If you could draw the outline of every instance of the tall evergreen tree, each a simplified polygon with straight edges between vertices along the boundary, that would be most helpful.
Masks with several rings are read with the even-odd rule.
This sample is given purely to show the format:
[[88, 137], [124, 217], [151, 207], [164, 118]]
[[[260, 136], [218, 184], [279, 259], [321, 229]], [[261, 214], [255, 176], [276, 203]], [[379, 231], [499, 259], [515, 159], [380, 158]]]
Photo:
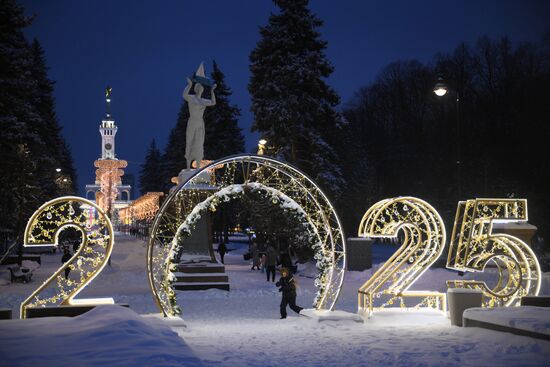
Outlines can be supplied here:
[[168, 191], [173, 185], [170, 180], [173, 177], [177, 176], [180, 171], [186, 167], [185, 149], [186, 145], [186, 131], [189, 114], [187, 103], [184, 101], [181, 106], [177, 119], [176, 126], [171, 130], [168, 141], [162, 156], [161, 169], [163, 185], [164, 191]]
[[[62, 135], [62, 129], [58, 122], [55, 110], [55, 100], [53, 96], [54, 84], [47, 76], [47, 68], [44, 55], [44, 50], [36, 38], [31, 45], [32, 61], [31, 72], [31, 76], [35, 85], [35, 97], [33, 103], [42, 121], [41, 122], [39, 133], [44, 142], [45, 155], [50, 158], [39, 167], [45, 173], [42, 175], [47, 181], [42, 185], [43, 189], [53, 189], [52, 196], [71, 194], [76, 193], [76, 173], [73, 165], [71, 152]], [[57, 167], [61, 169], [61, 172], [56, 172]]]
[[244, 152], [244, 138], [242, 134], [242, 130], [238, 125], [238, 119], [240, 115], [240, 110], [236, 105], [231, 105], [229, 99], [232, 93], [230, 88], [225, 84], [225, 76], [214, 60], [211, 78], [217, 85], [215, 92], [216, 98], [216, 105], [207, 109], [205, 113], [205, 142], [204, 146], [206, 159], [215, 160], [227, 156]]
[[[48, 78], [42, 49], [36, 41], [31, 47], [24, 37], [22, 30], [31, 23], [23, 14], [23, 9], [12, 0], [0, 1], [0, 142], [0, 154], [2, 161], [0, 168], [0, 225], [20, 236], [30, 215], [43, 203], [58, 195], [62, 186], [74, 179], [74, 169], [71, 174], [72, 165], [69, 151], [60, 133], [60, 128], [55, 116], [53, 93], [53, 84]], [[65, 159], [67, 167], [65, 174], [69, 175], [67, 181], [57, 180], [56, 168], [63, 168], [61, 159]]]
[[32, 104], [34, 89], [31, 73], [32, 54], [21, 30], [31, 22], [23, 15], [23, 9], [12, 0], [7, 0], [0, 3], [0, 149], [2, 160], [0, 169], [0, 225], [12, 230], [19, 235], [22, 231], [26, 220], [37, 207], [40, 202], [42, 194], [39, 184], [39, 177], [34, 176], [38, 162], [35, 148], [44, 145], [37, 128], [41, 121]]
[[149, 192], [154, 192], [163, 191], [164, 187], [163, 183], [163, 179], [161, 175], [161, 154], [159, 149], [157, 148], [155, 140], [153, 139], [146, 155], [145, 160], [141, 167], [139, 179], [139, 188], [142, 194]]
[[250, 68], [252, 76], [248, 87], [252, 97], [252, 111], [255, 117], [252, 130], [260, 132], [263, 138], [268, 139], [268, 144], [275, 147], [277, 155], [301, 168], [334, 194], [340, 193], [344, 184], [333, 145], [341, 123], [341, 117], [335, 110], [340, 98], [324, 81], [332, 73], [333, 68], [324, 53], [326, 42], [321, 39], [318, 30], [323, 22], [310, 12], [307, 0], [273, 0], [280, 9], [280, 13], [270, 15], [268, 25], [260, 29], [261, 39], [250, 55]]

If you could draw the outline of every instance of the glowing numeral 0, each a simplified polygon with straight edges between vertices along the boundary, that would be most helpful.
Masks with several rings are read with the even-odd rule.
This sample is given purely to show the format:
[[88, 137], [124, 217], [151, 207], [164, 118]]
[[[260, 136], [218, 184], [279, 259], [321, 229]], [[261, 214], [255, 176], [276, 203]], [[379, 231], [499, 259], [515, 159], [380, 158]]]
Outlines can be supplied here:
[[413, 197], [400, 197], [380, 201], [372, 206], [365, 214], [360, 224], [358, 235], [362, 237], [379, 237], [383, 238], [394, 237], [402, 230], [404, 235], [403, 244], [379, 270], [359, 289], [358, 300], [359, 311], [373, 313], [375, 298], [380, 298], [384, 296], [384, 302], [380, 307], [392, 305], [399, 299], [401, 307], [405, 307], [404, 297], [419, 298], [423, 300], [414, 307], [428, 306], [446, 310], [445, 294], [434, 291], [408, 291], [409, 287], [438, 259], [444, 249], [446, 237], [444, 224], [440, 216], [434, 208], [424, 201]]
[[[64, 264], [25, 300], [21, 304], [21, 318], [25, 318], [27, 309], [33, 307], [38, 307], [77, 304], [81, 305], [86, 304], [114, 303], [113, 298], [75, 300], [74, 297], [99, 274], [106, 264], [112, 250], [114, 238], [111, 222], [102, 210], [92, 202], [79, 197], [68, 196], [55, 199], [42, 205], [30, 218], [25, 229], [24, 242], [24, 247], [58, 246], [58, 238], [61, 231], [68, 227], [77, 228], [82, 234], [82, 241], [78, 249], [68, 262]], [[66, 268], [70, 269], [71, 278], [65, 279], [64, 272]]]
[[515, 237], [504, 234], [492, 234], [492, 227], [494, 222], [526, 222], [528, 218], [527, 203], [526, 199], [478, 199], [459, 202], [446, 267], [460, 271], [483, 272], [490, 262], [494, 263], [498, 272], [498, 282], [493, 288], [489, 288], [485, 282], [477, 280], [456, 280], [447, 282], [449, 287], [459, 287], [479, 289], [483, 291], [484, 297], [483, 303], [485, 307], [518, 305], [521, 297], [527, 295], [537, 295], [540, 289], [541, 281], [541, 272], [539, 263], [534, 253], [526, 243]]

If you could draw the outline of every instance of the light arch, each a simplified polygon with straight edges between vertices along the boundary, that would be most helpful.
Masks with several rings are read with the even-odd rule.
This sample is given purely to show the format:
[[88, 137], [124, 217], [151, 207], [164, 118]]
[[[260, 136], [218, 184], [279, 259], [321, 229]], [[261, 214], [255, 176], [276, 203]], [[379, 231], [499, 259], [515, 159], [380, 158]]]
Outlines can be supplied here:
[[256, 189], [261, 190], [286, 202], [304, 215], [317, 240], [315, 250], [319, 274], [316, 285], [319, 289], [312, 306], [317, 309], [333, 309], [337, 301], [344, 278], [346, 261], [345, 238], [341, 223], [336, 212], [327, 197], [317, 185], [301, 171], [289, 164], [270, 157], [246, 154], [223, 158], [206, 166], [197, 172], [186, 181], [179, 184], [164, 202], [156, 216], [151, 229], [147, 253], [147, 264], [149, 283], [156, 302], [161, 312], [166, 316], [178, 315], [180, 312], [171, 282], [177, 266], [178, 241], [174, 240], [183, 227], [189, 224], [189, 218], [205, 209], [200, 206], [210, 205], [218, 193], [229, 187]]

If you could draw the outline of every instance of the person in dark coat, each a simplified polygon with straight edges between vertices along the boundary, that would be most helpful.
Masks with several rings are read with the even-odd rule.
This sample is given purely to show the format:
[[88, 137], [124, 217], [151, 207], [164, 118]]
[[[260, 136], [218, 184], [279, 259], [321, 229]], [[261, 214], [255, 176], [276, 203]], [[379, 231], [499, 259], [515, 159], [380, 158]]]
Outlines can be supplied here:
[[289, 253], [286, 250], [285, 252], [281, 252], [280, 257], [281, 266], [290, 270], [290, 269], [292, 265], [292, 260]]
[[253, 242], [250, 248], [250, 252], [252, 257], [252, 265], [251, 270], [255, 270], [253, 269], [259, 270], [260, 259], [259, 254], [258, 246], [256, 242]]
[[[64, 249], [64, 253], [61, 260], [62, 263], [67, 263], [65, 262], [69, 261], [72, 256], [67, 247]], [[65, 279], [69, 279], [68, 278], [70, 272], [70, 268], [68, 267], [67, 267], [65, 269]]]
[[287, 268], [281, 268], [281, 277], [276, 284], [277, 287], [279, 287], [279, 291], [282, 292], [282, 298], [280, 308], [281, 319], [285, 319], [287, 315], [286, 309], [287, 305], [295, 312], [299, 314], [303, 308], [296, 305], [296, 288], [293, 277]]
[[266, 254], [266, 265], [267, 281], [269, 281], [270, 275], [271, 273], [272, 277], [272, 282], [276, 281], [275, 280], [275, 271], [277, 263], [277, 253], [276, 251], [271, 244], [270, 244], [267, 249]]
[[219, 252], [221, 260], [221, 263], [224, 264], [224, 257], [227, 252], [227, 248], [224, 242], [223, 241], [218, 245], [218, 249], [217, 251]]

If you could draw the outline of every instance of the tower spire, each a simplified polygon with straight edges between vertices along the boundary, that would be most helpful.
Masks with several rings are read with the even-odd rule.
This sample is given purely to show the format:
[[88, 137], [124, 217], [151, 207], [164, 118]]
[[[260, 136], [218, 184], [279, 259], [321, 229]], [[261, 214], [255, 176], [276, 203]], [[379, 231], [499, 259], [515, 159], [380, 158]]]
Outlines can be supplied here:
[[111, 108], [110, 107], [111, 103], [111, 99], [112, 87], [108, 86], [107, 86], [105, 90], [106, 111], [106, 118], [111, 118], [111, 111], [110, 113]]
[[102, 137], [102, 150], [101, 159], [116, 159], [115, 150], [115, 136], [118, 129], [113, 118], [111, 114], [111, 98], [112, 88], [108, 85], [105, 90], [106, 115], [102, 121], [99, 130]]

